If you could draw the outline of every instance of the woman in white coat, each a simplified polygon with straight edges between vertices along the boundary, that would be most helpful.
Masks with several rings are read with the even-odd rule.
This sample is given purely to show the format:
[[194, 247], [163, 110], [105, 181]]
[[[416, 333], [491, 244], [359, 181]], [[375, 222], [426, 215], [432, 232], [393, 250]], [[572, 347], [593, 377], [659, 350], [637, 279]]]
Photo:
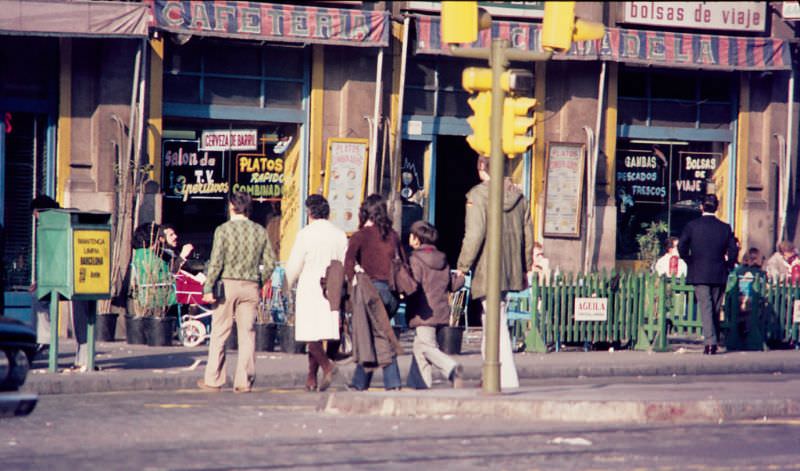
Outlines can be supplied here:
[[[320, 279], [324, 277], [327, 268], [333, 260], [343, 261], [347, 248], [347, 236], [343, 231], [328, 220], [330, 210], [328, 202], [323, 196], [315, 194], [309, 196], [305, 203], [309, 217], [309, 224], [299, 231], [286, 266], [287, 285], [290, 289], [297, 281], [295, 323], [295, 340], [307, 343], [309, 367], [306, 383], [306, 390], [310, 391], [327, 389], [337, 371], [335, 364], [328, 358], [322, 344], [322, 340], [339, 340], [339, 312], [330, 310], [330, 305], [321, 288]], [[318, 386], [317, 375], [320, 366], [323, 371], [323, 376]]]

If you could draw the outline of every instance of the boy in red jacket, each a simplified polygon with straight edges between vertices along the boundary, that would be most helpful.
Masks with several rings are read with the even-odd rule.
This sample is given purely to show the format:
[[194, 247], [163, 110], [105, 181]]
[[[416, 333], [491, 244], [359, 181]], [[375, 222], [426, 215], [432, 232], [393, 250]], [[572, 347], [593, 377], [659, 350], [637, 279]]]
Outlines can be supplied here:
[[[438, 367], [456, 389], [463, 387], [463, 367], [439, 349], [436, 337], [437, 327], [449, 325], [450, 314], [449, 292], [457, 290], [464, 282], [463, 277], [452, 278], [445, 254], [437, 249], [435, 244], [438, 239], [438, 230], [426, 221], [416, 221], [410, 228], [409, 244], [413, 250], [409, 261], [412, 274], [419, 285], [418, 290], [407, 298], [408, 325], [416, 330], [413, 346], [413, 354], [425, 387], [430, 388], [433, 381], [433, 366]], [[415, 387], [424, 388], [421, 383]]]

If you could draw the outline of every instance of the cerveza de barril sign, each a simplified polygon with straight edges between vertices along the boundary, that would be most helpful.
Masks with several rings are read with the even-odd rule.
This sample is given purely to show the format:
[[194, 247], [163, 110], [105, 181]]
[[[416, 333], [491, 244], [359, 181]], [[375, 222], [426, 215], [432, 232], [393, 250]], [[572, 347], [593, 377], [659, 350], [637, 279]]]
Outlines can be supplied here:
[[275, 4], [250, 1], [150, 0], [153, 10], [153, 27], [176, 33], [248, 39], [290, 42], [330, 44], [371, 47], [384, 47], [388, 45], [388, 12], [351, 9], [312, 7], [307, 5]]

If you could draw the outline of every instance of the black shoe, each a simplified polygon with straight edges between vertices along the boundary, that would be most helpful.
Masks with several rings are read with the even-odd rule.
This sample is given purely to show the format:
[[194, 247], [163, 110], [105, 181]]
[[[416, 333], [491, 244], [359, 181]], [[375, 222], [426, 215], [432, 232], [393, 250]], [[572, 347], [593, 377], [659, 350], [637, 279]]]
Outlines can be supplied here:
[[716, 345], [712, 345], [710, 349], [710, 353], [711, 355], [715, 355], [717, 354], [718, 346]]

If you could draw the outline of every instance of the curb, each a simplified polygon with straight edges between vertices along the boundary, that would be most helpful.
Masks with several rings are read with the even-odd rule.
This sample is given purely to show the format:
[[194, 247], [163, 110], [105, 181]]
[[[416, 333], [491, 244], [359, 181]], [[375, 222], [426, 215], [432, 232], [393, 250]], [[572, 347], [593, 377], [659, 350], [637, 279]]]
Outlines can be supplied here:
[[334, 415], [357, 415], [435, 417], [446, 419], [456, 416], [477, 418], [488, 417], [509, 419], [573, 423], [626, 423], [630, 424], [683, 423], [719, 423], [728, 421], [782, 417], [795, 417], [800, 415], [800, 401], [792, 399], [746, 400], [649, 401], [645, 400], [599, 401], [565, 401], [510, 399], [500, 397], [440, 398], [395, 395], [389, 396], [379, 393], [331, 393], [322, 411]]

